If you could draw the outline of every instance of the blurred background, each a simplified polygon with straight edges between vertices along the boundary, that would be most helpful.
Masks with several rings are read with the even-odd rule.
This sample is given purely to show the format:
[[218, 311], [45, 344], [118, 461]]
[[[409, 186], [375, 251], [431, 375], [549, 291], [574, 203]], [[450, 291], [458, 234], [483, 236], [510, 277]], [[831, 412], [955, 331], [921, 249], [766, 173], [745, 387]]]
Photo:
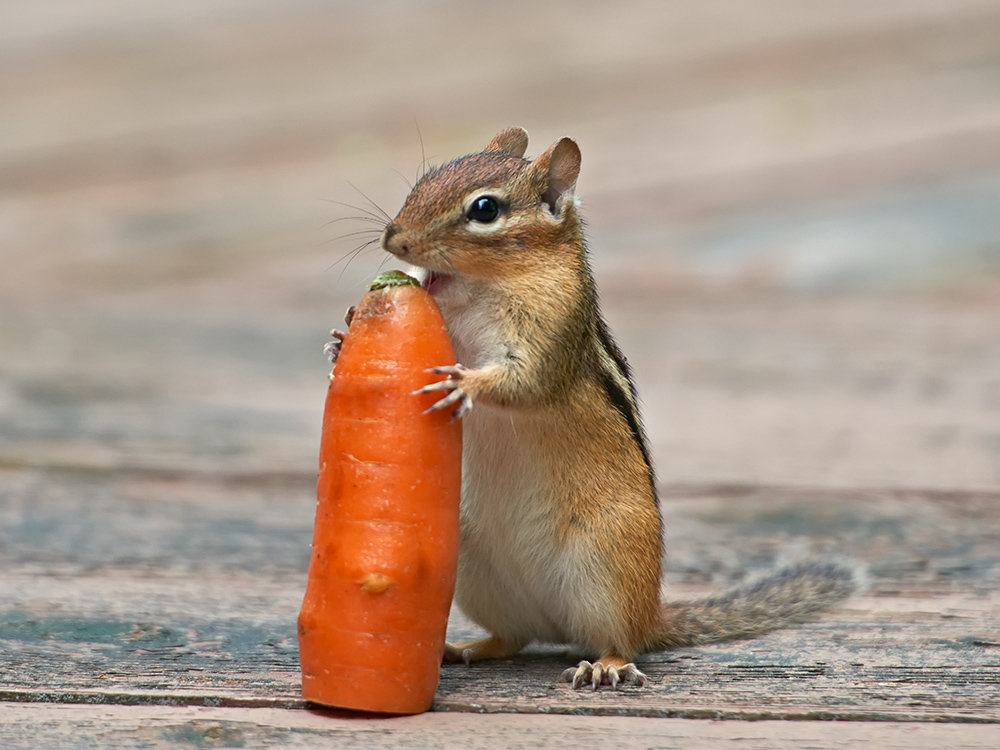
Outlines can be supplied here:
[[535, 156], [561, 135], [574, 136], [583, 151], [582, 196], [595, 269], [610, 321], [634, 365], [661, 479], [667, 485], [759, 484], [1000, 488], [1000, 4], [993, 0], [706, 1], [530, 2], [228, 0], [137, 3], [120, 0], [5, 1], [0, 15], [0, 464], [306, 475], [315, 471], [319, 418], [328, 368], [321, 351], [328, 332], [386, 261], [377, 246], [354, 253], [373, 203], [394, 215], [422, 166], [480, 149], [501, 127], [525, 126]]

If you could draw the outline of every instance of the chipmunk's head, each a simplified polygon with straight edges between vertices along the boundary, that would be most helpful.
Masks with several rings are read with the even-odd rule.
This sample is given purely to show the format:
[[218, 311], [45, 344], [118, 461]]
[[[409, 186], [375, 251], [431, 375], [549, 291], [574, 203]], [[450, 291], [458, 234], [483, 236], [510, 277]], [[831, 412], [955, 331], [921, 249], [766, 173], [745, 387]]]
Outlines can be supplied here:
[[579, 146], [569, 138], [562, 138], [532, 162], [523, 158], [528, 140], [525, 130], [515, 127], [498, 133], [482, 152], [464, 156], [426, 173], [415, 185], [396, 218], [386, 226], [381, 240], [384, 250], [428, 272], [423, 284], [434, 293], [444, 288], [455, 274], [468, 280], [507, 278], [552, 260], [552, 254], [561, 251], [577, 254], [582, 244], [574, 194], [581, 161]]

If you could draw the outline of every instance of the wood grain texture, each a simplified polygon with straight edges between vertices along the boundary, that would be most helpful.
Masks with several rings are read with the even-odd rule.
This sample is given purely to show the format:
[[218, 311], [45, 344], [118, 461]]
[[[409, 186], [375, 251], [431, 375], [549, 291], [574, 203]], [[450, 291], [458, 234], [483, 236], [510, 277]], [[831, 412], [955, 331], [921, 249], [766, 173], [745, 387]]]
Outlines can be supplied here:
[[[770, 489], [693, 492], [666, 488], [662, 509], [669, 520], [666, 594], [676, 599], [702, 595], [769, 568], [784, 557], [836, 554], [868, 565], [872, 588], [814, 623], [749, 641], [647, 655], [640, 662], [653, 683], [647, 690], [575, 692], [556, 682], [560, 670], [581, 656], [557, 647], [536, 647], [514, 659], [469, 667], [445, 666], [436, 706], [437, 710], [711, 718], [775, 718], [1000, 721], [1000, 617], [996, 494], [857, 493]], [[0, 639], [5, 647], [0, 700], [18, 701], [301, 708], [294, 624], [304, 585], [313, 499], [308, 481], [265, 484], [110, 474], [103, 476], [21, 470], [7, 472], [2, 507], [3, 574], [0, 578]], [[450, 631], [452, 639], [474, 634], [474, 628], [456, 613]], [[45, 487], [44, 503], [34, 493]]]
[[901, 750], [995, 748], [995, 726], [891, 723], [871, 724], [821, 722], [731, 721], [722, 722], [628, 717], [598, 717], [580, 718], [503, 714], [490, 715], [438, 714], [382, 719], [351, 716], [331, 711], [291, 711], [260, 709], [129, 706], [92, 706], [0, 704], [0, 711], [7, 720], [0, 725], [0, 739], [6, 747], [73, 747], [68, 728], [74, 727], [101, 747], [175, 748], [180, 747], [271, 747], [306, 748], [372, 745], [380, 747], [433, 748], [458, 746], [490, 749], [503, 746], [582, 744], [621, 744], [626, 737], [630, 748], [748, 748], [755, 750], [813, 747]]
[[[467, 3], [181, 0], [165, 3], [54, 0], [0, 7], [0, 747], [124, 746], [515, 745], [524, 737], [655, 747], [994, 747], [1000, 714], [1000, 260], [1000, 86], [1000, 9], [993, 0], [847, 0], [834, 4], [725, 0], [697, 3], [505, 3], [505, 23], [488, 23]], [[562, 647], [533, 647], [514, 660], [444, 668], [434, 715], [384, 722], [302, 710], [294, 626], [308, 563], [327, 334], [384, 259], [360, 245], [378, 232], [375, 203], [394, 213], [421, 167], [481, 147], [500, 127], [527, 126], [532, 155], [567, 134], [584, 150], [580, 187], [601, 298], [637, 378], [663, 494], [666, 596], [704, 596], [791, 559], [835, 556], [865, 564], [871, 588], [812, 624], [749, 641], [644, 656], [649, 689], [573, 693], [554, 679], [580, 656]], [[455, 613], [451, 637], [475, 635], [475, 627]]]

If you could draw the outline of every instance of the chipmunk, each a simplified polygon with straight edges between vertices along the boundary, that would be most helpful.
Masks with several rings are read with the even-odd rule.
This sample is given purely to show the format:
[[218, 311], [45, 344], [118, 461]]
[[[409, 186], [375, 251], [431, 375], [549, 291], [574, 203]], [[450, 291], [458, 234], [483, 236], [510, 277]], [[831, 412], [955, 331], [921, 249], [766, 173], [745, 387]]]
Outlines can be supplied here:
[[472, 661], [511, 656], [533, 641], [576, 644], [598, 659], [580, 662], [559, 675], [573, 687], [647, 683], [633, 659], [644, 652], [747, 637], [806, 619], [851, 593], [854, 573], [831, 563], [808, 563], [782, 570], [759, 582], [713, 598], [687, 603], [661, 603], [662, 524], [652, 463], [629, 369], [601, 314], [575, 195], [582, 154], [575, 141], [563, 137], [532, 162], [524, 158], [528, 140], [525, 130], [515, 127], [498, 133], [481, 152], [462, 157], [424, 173], [382, 235], [382, 248], [413, 267], [411, 271], [435, 298], [446, 321], [459, 363], [444, 363], [433, 371], [447, 377], [420, 390], [442, 394], [432, 409], [450, 409], [465, 422], [459, 563], [455, 602], [489, 637], [446, 646], [445, 661]]

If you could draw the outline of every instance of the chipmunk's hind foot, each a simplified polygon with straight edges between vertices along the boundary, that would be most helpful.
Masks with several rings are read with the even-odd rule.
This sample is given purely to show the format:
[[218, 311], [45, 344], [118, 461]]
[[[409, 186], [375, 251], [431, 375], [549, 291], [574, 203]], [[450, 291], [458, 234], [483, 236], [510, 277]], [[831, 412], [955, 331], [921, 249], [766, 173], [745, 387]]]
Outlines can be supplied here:
[[634, 663], [625, 661], [619, 658], [609, 657], [592, 663], [585, 660], [579, 662], [577, 666], [566, 669], [560, 676], [560, 681], [570, 683], [573, 689], [579, 689], [588, 684], [593, 690], [597, 690], [602, 686], [607, 686], [615, 690], [620, 685], [633, 685], [637, 687], [644, 687], [648, 681], [646, 675], [639, 670]]

